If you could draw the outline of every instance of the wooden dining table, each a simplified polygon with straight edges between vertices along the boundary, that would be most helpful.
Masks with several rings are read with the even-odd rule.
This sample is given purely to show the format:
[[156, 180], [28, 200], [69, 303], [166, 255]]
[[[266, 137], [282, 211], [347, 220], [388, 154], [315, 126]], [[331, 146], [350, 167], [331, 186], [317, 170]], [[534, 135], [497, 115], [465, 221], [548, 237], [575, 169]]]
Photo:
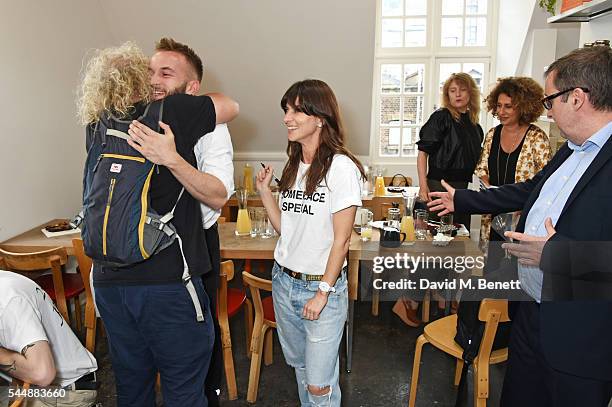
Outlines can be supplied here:
[[[405, 244], [397, 248], [389, 249], [381, 247], [378, 242], [378, 232], [375, 228], [371, 241], [362, 242], [359, 235], [353, 232], [349, 247], [347, 276], [349, 305], [345, 339], [347, 360], [346, 369], [349, 373], [352, 367], [354, 316], [354, 303], [358, 298], [360, 263], [373, 260], [376, 256], [393, 256], [397, 253], [409, 253], [415, 255], [433, 256], [438, 255], [455, 257], [460, 256], [474, 256], [482, 254], [476, 243], [468, 238], [457, 238], [447, 247], [437, 247], [432, 245], [431, 241], [418, 241], [412, 244]], [[274, 260], [274, 251], [278, 237], [267, 238], [244, 236], [235, 236], [235, 223], [231, 222], [218, 224], [221, 258], [227, 259], [262, 260]], [[58, 247], [64, 247], [70, 256], [75, 254], [72, 245], [72, 239], [81, 237], [78, 233], [49, 238], [44, 235], [41, 230], [44, 226], [60, 222], [66, 219], [55, 219], [35, 227], [19, 235], [0, 243], [0, 248], [8, 251], [19, 252], [28, 252]]]

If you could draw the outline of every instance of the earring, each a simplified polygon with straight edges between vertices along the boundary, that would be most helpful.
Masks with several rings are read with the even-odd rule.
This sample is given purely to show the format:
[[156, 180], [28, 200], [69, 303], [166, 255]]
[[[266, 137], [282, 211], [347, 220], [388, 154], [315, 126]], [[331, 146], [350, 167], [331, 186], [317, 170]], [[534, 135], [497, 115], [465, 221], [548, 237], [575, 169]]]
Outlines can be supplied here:
[[318, 123], [317, 126], [318, 128], [322, 128], [323, 127], [322, 123]]

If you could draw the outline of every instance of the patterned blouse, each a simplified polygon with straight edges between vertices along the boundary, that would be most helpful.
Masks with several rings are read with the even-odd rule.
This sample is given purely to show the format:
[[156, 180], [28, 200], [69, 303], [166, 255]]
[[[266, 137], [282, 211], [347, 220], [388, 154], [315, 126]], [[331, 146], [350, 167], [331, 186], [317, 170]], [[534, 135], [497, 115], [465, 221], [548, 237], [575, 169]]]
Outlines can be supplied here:
[[[548, 136], [542, 129], [537, 126], [532, 124], [525, 135], [524, 141], [516, 164], [515, 179], [515, 183], [523, 182], [529, 180], [547, 164], [551, 157], [552, 153]], [[487, 133], [484, 141], [482, 153], [474, 173], [479, 178], [486, 176], [490, 178], [490, 172], [488, 166], [489, 158], [495, 127], [490, 129]], [[479, 246], [485, 253], [489, 239], [492, 215], [482, 215]], [[518, 211], [515, 215], [521, 214]]]

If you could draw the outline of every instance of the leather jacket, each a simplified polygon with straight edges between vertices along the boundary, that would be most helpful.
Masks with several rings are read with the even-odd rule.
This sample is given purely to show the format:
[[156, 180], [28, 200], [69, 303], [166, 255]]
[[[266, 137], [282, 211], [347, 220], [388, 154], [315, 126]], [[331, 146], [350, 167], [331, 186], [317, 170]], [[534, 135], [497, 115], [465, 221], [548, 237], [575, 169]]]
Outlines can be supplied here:
[[481, 125], [472, 123], [469, 118], [469, 113], [462, 113], [459, 121], [454, 120], [449, 110], [445, 108], [441, 108], [432, 113], [429, 119], [422, 127], [419, 134], [420, 139], [417, 143], [419, 150], [428, 154], [428, 179], [454, 181], [465, 181], [470, 182], [481, 152], [484, 135]]

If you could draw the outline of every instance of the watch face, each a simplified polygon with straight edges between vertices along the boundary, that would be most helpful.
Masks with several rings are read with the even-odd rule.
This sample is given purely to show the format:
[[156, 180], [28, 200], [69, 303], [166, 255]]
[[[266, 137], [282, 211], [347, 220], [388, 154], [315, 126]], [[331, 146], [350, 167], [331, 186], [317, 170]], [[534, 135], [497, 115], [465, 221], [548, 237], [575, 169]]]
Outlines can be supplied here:
[[326, 282], [320, 282], [319, 285], [319, 289], [324, 292], [329, 292], [330, 290], [330, 285]]

